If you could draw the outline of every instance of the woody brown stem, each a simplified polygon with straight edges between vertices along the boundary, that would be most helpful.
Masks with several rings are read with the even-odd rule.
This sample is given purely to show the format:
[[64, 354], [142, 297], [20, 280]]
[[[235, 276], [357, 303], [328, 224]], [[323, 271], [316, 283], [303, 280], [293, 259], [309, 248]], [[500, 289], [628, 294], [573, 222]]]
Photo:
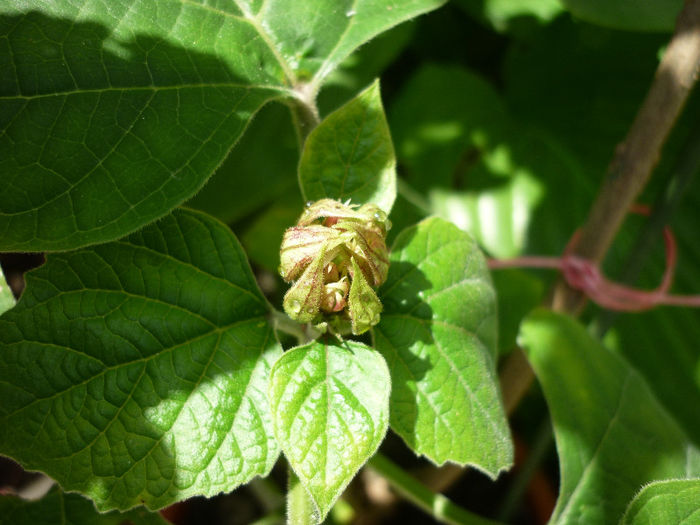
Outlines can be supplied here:
[[[700, 0], [687, 0], [677, 20], [676, 29], [660, 63], [649, 91], [625, 139], [618, 146], [603, 183], [573, 250], [575, 254], [598, 263], [603, 259], [629, 210], [646, 184], [661, 154], [662, 148], [696, 81], [700, 62]], [[556, 287], [551, 306], [556, 310], [574, 314], [578, 312], [583, 304], [582, 295], [561, 281]]]

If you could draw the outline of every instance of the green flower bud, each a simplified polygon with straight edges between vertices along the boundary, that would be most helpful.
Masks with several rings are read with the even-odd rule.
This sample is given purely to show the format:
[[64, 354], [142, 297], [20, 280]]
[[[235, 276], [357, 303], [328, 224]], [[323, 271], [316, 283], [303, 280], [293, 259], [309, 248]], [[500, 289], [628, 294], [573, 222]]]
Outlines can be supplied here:
[[286, 313], [292, 318], [300, 322], [311, 322], [320, 328], [329, 327], [341, 334], [351, 332], [357, 335], [363, 333], [379, 322], [382, 306], [374, 290], [386, 280], [388, 272], [388, 252], [385, 241], [386, 233], [390, 225], [385, 213], [374, 204], [366, 204], [360, 207], [328, 199], [323, 199], [308, 206], [297, 222], [297, 226], [287, 229], [282, 240], [280, 273], [285, 281], [294, 283], [284, 298], [283, 305]]

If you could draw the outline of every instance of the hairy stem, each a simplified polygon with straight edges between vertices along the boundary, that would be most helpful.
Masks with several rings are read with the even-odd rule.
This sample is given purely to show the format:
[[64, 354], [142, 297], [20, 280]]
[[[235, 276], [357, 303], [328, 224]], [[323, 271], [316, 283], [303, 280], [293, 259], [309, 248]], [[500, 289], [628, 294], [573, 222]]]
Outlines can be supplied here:
[[303, 149], [304, 143], [309, 134], [320, 122], [320, 118], [318, 109], [315, 99], [315, 94], [311, 89], [309, 85], [298, 85], [295, 90], [298, 96], [289, 103], [290, 110], [298, 142], [300, 153]]
[[318, 513], [313, 502], [311, 501], [310, 497], [302, 485], [298, 477], [291, 468], [288, 468], [287, 514], [287, 525], [314, 525], [319, 522]]
[[379, 452], [368, 462], [370, 466], [389, 482], [396, 491], [416, 506], [420, 508], [440, 522], [450, 524], [475, 525], [499, 525], [497, 522], [483, 518], [456, 505], [443, 495], [435, 494]]

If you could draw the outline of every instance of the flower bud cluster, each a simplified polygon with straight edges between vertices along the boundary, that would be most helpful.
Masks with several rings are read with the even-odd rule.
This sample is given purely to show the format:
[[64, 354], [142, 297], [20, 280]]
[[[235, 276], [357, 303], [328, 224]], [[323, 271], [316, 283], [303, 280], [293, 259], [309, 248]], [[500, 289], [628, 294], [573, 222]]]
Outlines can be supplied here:
[[336, 333], [343, 334], [351, 332], [357, 335], [363, 333], [379, 322], [382, 306], [374, 290], [387, 279], [389, 261], [385, 238], [390, 224], [385, 213], [374, 204], [356, 205], [345, 204], [329, 199], [323, 199], [314, 203], [309, 203], [295, 226], [286, 230], [282, 240], [280, 274], [284, 280], [294, 283], [284, 297], [283, 305], [286, 313], [293, 319], [303, 323], [310, 322], [322, 329], [329, 327]]

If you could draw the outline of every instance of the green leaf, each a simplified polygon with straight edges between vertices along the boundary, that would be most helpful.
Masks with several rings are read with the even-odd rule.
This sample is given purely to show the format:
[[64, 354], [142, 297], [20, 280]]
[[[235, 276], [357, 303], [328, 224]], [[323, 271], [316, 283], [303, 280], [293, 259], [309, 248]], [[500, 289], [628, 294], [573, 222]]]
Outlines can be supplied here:
[[304, 198], [312, 201], [328, 198], [344, 201], [348, 199], [357, 204], [374, 203], [389, 214], [396, 196], [395, 157], [389, 129], [380, 97], [379, 82], [377, 81], [352, 100], [328, 116], [310, 134], [305, 143], [299, 167], [299, 181]]
[[678, 480], [655, 482], [646, 486], [637, 494], [625, 513], [620, 525], [671, 525], [696, 523], [700, 517], [700, 478], [691, 480]]
[[342, 343], [332, 340], [313, 342], [286, 352], [274, 365], [270, 378], [269, 394], [276, 436], [292, 468], [318, 508], [320, 522], [324, 519], [333, 504], [362, 465], [374, 454], [384, 437], [388, 427], [390, 379], [385, 361], [378, 352], [360, 343], [347, 340]]
[[269, 99], [284, 97], [303, 105], [338, 63], [365, 41], [402, 21], [440, 6], [445, 0], [362, 0], [328, 8], [320, 1], [235, 2], [211, 5], [201, 0], [183, 2], [179, 0], [128, 0], [107, 9], [99, 0], [82, 0], [70, 3], [46, 3], [28, 8], [23, 0], [4, 1], [0, 18], [0, 40], [5, 74], [0, 83], [0, 168], [6, 180], [0, 193], [0, 250], [63, 250], [114, 239], [147, 224], [193, 195], [225, 158], [257, 110]]
[[[506, 60], [505, 76], [506, 98], [516, 117], [531, 123], [532, 127], [547, 131], [549, 151], [563, 153], [559, 176], [553, 163], [550, 169], [532, 171], [544, 184], [544, 195], [532, 219], [528, 234], [528, 253], [546, 255], [561, 253], [572, 234], [585, 220], [586, 214], [617, 145], [633, 121], [658, 64], [657, 51], [669, 38], [663, 35], [625, 33], [569, 21], [565, 16], [543, 30], [526, 45], [513, 45]], [[659, 399], [672, 413], [696, 444], [700, 444], [700, 422], [696, 407], [700, 405], [700, 344], [700, 328], [696, 309], [658, 308], [651, 311], [617, 316], [613, 329], [619, 351], [645, 378]], [[700, 184], [691, 186], [669, 222], [678, 240], [679, 258], [673, 290], [680, 294], [696, 294], [700, 289], [700, 250], [697, 243], [697, 211], [700, 204]], [[640, 201], [650, 203], [657, 199], [658, 184], [670, 180], [679, 150], [697, 122], [700, 100], [700, 91], [691, 97], [664, 150], [664, 154], [647, 191]], [[613, 252], [607, 257], [605, 270], [610, 278], [618, 278], [623, 272], [615, 272], [611, 262], [626, 271], [626, 253], [636, 232], [629, 227], [642, 221], [631, 217], [616, 238]], [[655, 249], [657, 256], [645, 263], [647, 278], [639, 283], [640, 287], [654, 288], [663, 272], [663, 242], [660, 234]], [[531, 146], [531, 159], [552, 157]], [[512, 154], [516, 164], [520, 164], [519, 154]]]
[[5, 278], [1, 266], [0, 268], [0, 314], [8, 310], [14, 306], [16, 301], [15, 301], [13, 293], [8, 284]]
[[652, 0], [632, 2], [625, 0], [561, 0], [566, 7], [576, 16], [586, 21], [608, 27], [631, 31], [645, 31], [670, 32], [674, 29], [676, 19], [683, 5], [683, 0]]
[[135, 525], [165, 525], [169, 523], [157, 513], [150, 513], [141, 507], [125, 513], [115, 511], [103, 514], [97, 512], [92, 502], [77, 494], [67, 494], [55, 487], [40, 500], [29, 501], [10, 496], [0, 496], [0, 525], [121, 525], [127, 523]]
[[[20, 1], [5, 2], [0, 27], [7, 53], [15, 65], [0, 85], [0, 167], [7, 181], [0, 196], [0, 247], [4, 250], [61, 250], [117, 238], [159, 217], [197, 191], [225, 157], [254, 113], [268, 100], [283, 93], [284, 70], [257, 31], [245, 18], [188, 3], [169, 0], [157, 3], [134, 0], [107, 8], [97, 0], [85, 0], [71, 4], [48, 3], [25, 14]], [[235, 52], [246, 48], [245, 56]]]
[[495, 370], [496, 348], [496, 299], [484, 258], [469, 235], [442, 219], [430, 218], [402, 232], [393, 245], [388, 279], [379, 292], [384, 308], [380, 322], [373, 330], [375, 344], [387, 360], [392, 377], [392, 401], [391, 426], [415, 452], [441, 464], [447, 461], [472, 465], [493, 477], [511, 465], [513, 457], [512, 444], [502, 404]]
[[681, 429], [656, 399], [644, 379], [621, 358], [607, 350], [589, 335], [585, 328], [571, 318], [540, 309], [523, 322], [519, 342], [525, 349], [544, 391], [552, 418], [560, 461], [561, 481], [559, 498], [550, 523], [618, 523], [628, 503], [641, 486], [655, 480], [692, 477], [700, 474], [700, 451], [692, 445]]
[[270, 308], [259, 290], [240, 245], [226, 226], [198, 212], [180, 210], [126, 239], [68, 253], [49, 256], [44, 266], [27, 274], [27, 287], [17, 306], [0, 319], [0, 452], [18, 460], [25, 468], [45, 471], [66, 489], [91, 496], [100, 510], [126, 509], [143, 504], [154, 510], [193, 495], [213, 495], [228, 490], [270, 471], [278, 455], [266, 398], [267, 374], [281, 350], [266, 319]]
[[353, 256], [351, 259], [353, 271], [353, 277], [348, 296], [348, 308], [352, 326], [352, 333], [356, 335], [362, 334], [378, 323], [382, 309], [381, 303], [374, 290], [367, 281], [359, 265]]

